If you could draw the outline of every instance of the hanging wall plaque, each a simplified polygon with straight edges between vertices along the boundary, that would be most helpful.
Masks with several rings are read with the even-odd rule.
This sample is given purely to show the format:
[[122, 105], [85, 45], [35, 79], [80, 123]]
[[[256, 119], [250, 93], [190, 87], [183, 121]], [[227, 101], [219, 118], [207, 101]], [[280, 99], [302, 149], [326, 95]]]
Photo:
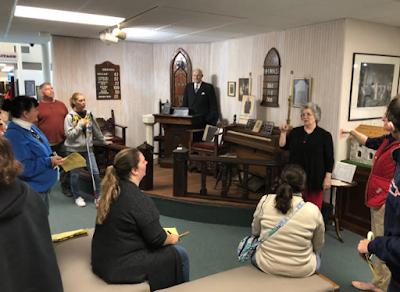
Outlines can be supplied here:
[[119, 65], [115, 65], [107, 61], [103, 63], [95, 65], [96, 77], [96, 94], [97, 100], [121, 99], [120, 71]]
[[272, 48], [268, 53], [265, 59], [264, 64], [264, 69], [263, 92], [263, 97], [260, 105], [270, 107], [279, 107], [278, 99], [279, 97], [279, 91], [280, 69], [281, 65], [280, 64], [280, 59], [279, 54], [275, 48]]

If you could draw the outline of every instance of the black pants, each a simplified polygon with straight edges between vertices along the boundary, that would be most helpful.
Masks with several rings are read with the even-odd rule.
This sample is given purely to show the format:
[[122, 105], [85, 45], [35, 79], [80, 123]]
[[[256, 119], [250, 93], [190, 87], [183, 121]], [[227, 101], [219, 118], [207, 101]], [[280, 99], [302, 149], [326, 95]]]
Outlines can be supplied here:
[[[63, 168], [61, 167], [59, 167], [60, 177], [60, 179], [62, 191], [65, 195], [66, 192], [73, 193], [71, 192], [70, 179], [70, 174], [69, 172], [65, 172]], [[53, 146], [51, 146], [52, 151], [54, 152], [54, 151], [60, 156], [64, 158], [67, 156], [66, 147], [65, 149], [64, 141], [60, 143]]]

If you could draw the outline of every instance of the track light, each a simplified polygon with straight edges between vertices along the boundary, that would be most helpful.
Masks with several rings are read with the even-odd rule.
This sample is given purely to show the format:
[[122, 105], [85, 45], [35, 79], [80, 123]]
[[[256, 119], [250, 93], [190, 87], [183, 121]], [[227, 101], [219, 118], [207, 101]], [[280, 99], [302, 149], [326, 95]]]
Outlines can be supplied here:
[[118, 42], [118, 38], [115, 36], [109, 33], [103, 32], [101, 33], [100, 34], [100, 39], [104, 44], [108, 45], [112, 43], [116, 43]]
[[125, 40], [127, 36], [127, 34], [121, 30], [119, 28], [118, 26], [118, 28], [114, 28], [112, 32], [112, 35], [122, 40]]

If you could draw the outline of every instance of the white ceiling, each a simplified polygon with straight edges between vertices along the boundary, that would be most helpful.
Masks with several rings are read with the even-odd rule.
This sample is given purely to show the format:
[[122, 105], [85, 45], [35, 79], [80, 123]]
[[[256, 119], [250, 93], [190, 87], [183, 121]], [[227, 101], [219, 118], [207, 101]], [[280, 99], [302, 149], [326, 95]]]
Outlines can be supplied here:
[[100, 33], [109, 27], [74, 24], [13, 17], [15, 5], [29, 6], [122, 17], [126, 19], [120, 28], [129, 27], [144, 28], [153, 30], [157, 33], [152, 37], [130, 38], [135, 41], [157, 43], [183, 43], [214, 42], [315, 24], [345, 18], [357, 19], [400, 27], [400, 0], [195, 0], [62, 0], [0, 0], [0, 42], [33, 43], [39, 44], [49, 41], [49, 37], [39, 36], [39, 32], [55, 35], [91, 38], [98, 38]]

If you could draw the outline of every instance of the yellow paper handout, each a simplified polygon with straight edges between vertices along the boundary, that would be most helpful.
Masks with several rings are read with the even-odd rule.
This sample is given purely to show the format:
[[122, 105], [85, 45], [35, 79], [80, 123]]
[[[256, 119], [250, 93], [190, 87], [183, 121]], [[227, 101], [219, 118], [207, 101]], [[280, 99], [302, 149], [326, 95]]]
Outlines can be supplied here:
[[70, 238], [72, 238], [79, 235], [86, 234], [88, 230], [87, 227], [86, 229], [82, 229], [66, 232], [61, 233], [52, 235], [52, 240], [53, 242], [57, 242], [66, 240]]
[[79, 153], [75, 152], [64, 158], [63, 164], [60, 166], [67, 172], [76, 168], [85, 167], [86, 165], [86, 161]]
[[175, 228], [165, 228], [163, 229], [167, 232], [166, 233], [179, 235], [177, 229]]

